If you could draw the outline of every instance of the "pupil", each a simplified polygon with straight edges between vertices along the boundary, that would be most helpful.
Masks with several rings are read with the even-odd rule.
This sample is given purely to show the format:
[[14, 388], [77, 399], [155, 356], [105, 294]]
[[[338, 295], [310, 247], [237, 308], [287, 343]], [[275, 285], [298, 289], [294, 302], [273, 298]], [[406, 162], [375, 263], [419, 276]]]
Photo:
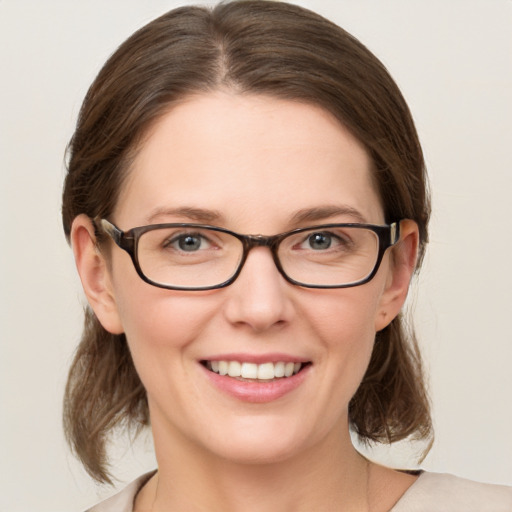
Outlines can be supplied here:
[[317, 250], [330, 248], [331, 243], [331, 236], [320, 233], [315, 233], [309, 237], [310, 244], [312, 248]]
[[190, 236], [186, 236], [179, 239], [179, 248], [185, 251], [193, 251], [199, 249], [200, 245], [200, 240], [198, 237]]

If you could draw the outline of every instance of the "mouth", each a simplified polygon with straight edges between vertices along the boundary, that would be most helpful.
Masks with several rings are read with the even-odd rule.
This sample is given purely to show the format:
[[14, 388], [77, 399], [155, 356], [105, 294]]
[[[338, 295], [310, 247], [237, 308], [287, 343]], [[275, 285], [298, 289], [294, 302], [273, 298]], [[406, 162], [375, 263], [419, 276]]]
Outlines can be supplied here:
[[272, 382], [282, 379], [286, 379], [295, 375], [311, 364], [310, 362], [266, 362], [259, 364], [248, 362], [232, 360], [205, 360], [200, 363], [210, 371], [221, 376], [227, 376], [241, 381], [256, 382]]

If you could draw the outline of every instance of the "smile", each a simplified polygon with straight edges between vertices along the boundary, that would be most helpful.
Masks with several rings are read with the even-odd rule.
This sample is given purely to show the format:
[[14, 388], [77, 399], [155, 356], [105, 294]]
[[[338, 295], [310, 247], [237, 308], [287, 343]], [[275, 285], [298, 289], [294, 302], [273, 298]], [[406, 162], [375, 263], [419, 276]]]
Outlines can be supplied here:
[[294, 362], [267, 362], [260, 364], [249, 362], [232, 361], [222, 360], [217, 360], [213, 361], [206, 361], [203, 363], [209, 370], [222, 376], [227, 376], [235, 378], [247, 379], [265, 381], [271, 381], [278, 378], [288, 378], [298, 373], [308, 363]]
[[210, 383], [220, 391], [240, 401], [252, 403], [266, 403], [271, 402], [291, 393], [298, 388], [308, 379], [313, 365], [311, 361], [290, 358], [289, 355], [267, 354], [267, 356], [259, 355], [226, 354], [215, 359], [206, 359], [199, 361], [204, 369], [204, 374]]

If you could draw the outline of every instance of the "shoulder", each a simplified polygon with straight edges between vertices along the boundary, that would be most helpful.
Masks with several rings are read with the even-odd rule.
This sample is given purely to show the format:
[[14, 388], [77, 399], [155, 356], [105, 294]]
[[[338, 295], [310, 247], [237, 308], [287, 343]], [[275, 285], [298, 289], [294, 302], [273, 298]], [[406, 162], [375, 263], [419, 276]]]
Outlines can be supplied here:
[[390, 512], [512, 512], [512, 487], [480, 483], [451, 475], [425, 472], [421, 474], [417, 480], [400, 499]]
[[135, 498], [138, 492], [149, 479], [154, 475], [155, 471], [152, 471], [141, 476], [132, 482], [121, 491], [107, 499], [88, 509], [86, 512], [132, 512]]

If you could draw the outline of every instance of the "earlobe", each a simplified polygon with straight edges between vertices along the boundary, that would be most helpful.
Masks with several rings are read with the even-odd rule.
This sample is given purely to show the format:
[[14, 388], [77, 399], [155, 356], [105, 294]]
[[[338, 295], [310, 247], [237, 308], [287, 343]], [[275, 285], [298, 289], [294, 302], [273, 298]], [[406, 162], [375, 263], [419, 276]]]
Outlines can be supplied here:
[[411, 220], [403, 220], [400, 225], [401, 236], [397, 245], [393, 247], [390, 253], [389, 270], [389, 275], [380, 301], [379, 306], [375, 320], [375, 328], [376, 332], [385, 328], [399, 313], [406, 299], [410, 283], [416, 264], [418, 252], [419, 240], [419, 232], [417, 224]]
[[91, 219], [82, 213], [73, 220], [70, 238], [76, 264], [85, 294], [89, 303], [103, 327], [112, 334], [121, 334], [123, 330], [114, 296], [108, 267], [104, 256], [100, 251], [96, 243], [95, 230]]

